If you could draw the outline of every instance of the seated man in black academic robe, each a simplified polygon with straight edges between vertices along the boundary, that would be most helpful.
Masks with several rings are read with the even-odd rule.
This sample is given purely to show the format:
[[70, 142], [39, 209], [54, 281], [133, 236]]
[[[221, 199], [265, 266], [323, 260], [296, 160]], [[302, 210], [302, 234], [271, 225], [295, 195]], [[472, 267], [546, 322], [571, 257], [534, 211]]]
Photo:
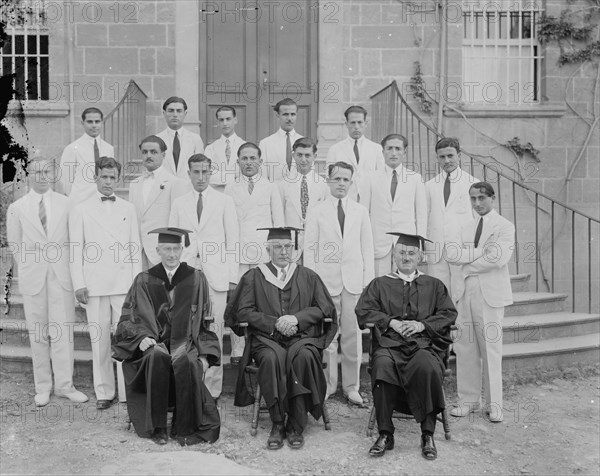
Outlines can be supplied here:
[[[322, 352], [329, 344], [337, 331], [337, 318], [334, 304], [324, 284], [316, 273], [291, 261], [295, 246], [291, 238], [291, 228], [270, 228], [266, 247], [270, 261], [246, 272], [235, 290], [225, 313], [226, 324], [238, 335], [244, 334], [239, 323], [248, 323], [249, 338], [240, 364], [235, 399], [235, 406], [245, 406], [254, 403], [254, 398], [245, 378], [244, 370], [253, 357], [258, 367], [257, 379], [272, 420], [272, 428], [267, 444], [268, 449], [280, 449], [287, 435], [288, 443], [292, 449], [300, 449], [304, 443], [303, 431], [307, 423], [307, 411], [316, 419], [321, 418], [327, 385], [322, 367]], [[334, 322], [323, 327], [324, 318], [331, 318]]]
[[399, 237], [393, 251], [397, 271], [375, 279], [365, 288], [357, 304], [356, 313], [360, 328], [364, 329], [367, 323], [374, 324], [373, 334], [371, 376], [379, 437], [368, 453], [372, 456], [380, 456], [394, 447], [392, 415], [394, 408], [412, 414], [421, 425], [421, 445], [423, 457], [432, 461], [438, 456], [433, 437], [437, 416], [445, 407], [442, 384], [444, 371], [443, 356], [451, 342], [450, 327], [456, 321], [457, 313], [446, 288], [440, 280], [423, 274], [416, 269], [422, 254], [423, 237], [390, 232]]
[[126, 388], [128, 414], [137, 434], [142, 437], [150, 437], [158, 444], [167, 444], [167, 412], [169, 406], [175, 406], [170, 434], [182, 445], [217, 441], [220, 430], [220, 417], [215, 403], [203, 382], [204, 373], [209, 366], [220, 365], [220, 349], [217, 336], [205, 326], [204, 320], [211, 312], [208, 283], [202, 272], [180, 261], [183, 248], [181, 241], [185, 235], [185, 245], [189, 246], [188, 231], [176, 228], [160, 228], [149, 233], [159, 233], [157, 250], [161, 263], [137, 275], [126, 297], [113, 342], [113, 357], [123, 361], [123, 371]]

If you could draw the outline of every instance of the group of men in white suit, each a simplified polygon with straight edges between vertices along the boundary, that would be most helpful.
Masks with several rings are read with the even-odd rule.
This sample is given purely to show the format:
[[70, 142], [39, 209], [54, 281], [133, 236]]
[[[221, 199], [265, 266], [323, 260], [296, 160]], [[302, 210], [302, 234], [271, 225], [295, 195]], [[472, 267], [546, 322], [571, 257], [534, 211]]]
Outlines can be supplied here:
[[[167, 226], [189, 229], [192, 244], [181, 259], [203, 270], [210, 285], [215, 329], [221, 340], [227, 294], [245, 272], [264, 261], [264, 233], [255, 229], [286, 226], [302, 229], [296, 258], [321, 276], [333, 298], [340, 318], [343, 393], [350, 402], [361, 405], [363, 400], [358, 391], [362, 346], [354, 309], [362, 291], [373, 278], [393, 272], [392, 253], [394, 242], [388, 231], [427, 236], [434, 242], [427, 250], [429, 273], [444, 282], [465, 319], [491, 314], [462, 308], [475, 287], [473, 276], [490, 272], [507, 276], [510, 228], [504, 227], [501, 271], [477, 264], [490, 256], [476, 252], [469, 261], [460, 250], [475, 218], [470, 204], [476, 205], [472, 187], [476, 180], [460, 168], [460, 147], [457, 139], [443, 139], [435, 146], [441, 173], [424, 184], [420, 175], [404, 167], [408, 142], [404, 136], [390, 133], [379, 145], [364, 137], [368, 112], [360, 106], [351, 106], [344, 112], [349, 136], [329, 149], [327, 179], [315, 172], [316, 143], [294, 131], [298, 107], [290, 98], [280, 101], [274, 109], [281, 128], [255, 146], [235, 134], [236, 112], [232, 106], [219, 107], [215, 115], [223, 135], [204, 150], [201, 137], [183, 127], [188, 106], [182, 98], [172, 96], [162, 105], [167, 129], [142, 140], [139, 146], [144, 168], [142, 175], [130, 184], [128, 203], [113, 194], [121, 172], [112, 147], [100, 138], [103, 115], [97, 108], [87, 108], [81, 116], [85, 135], [65, 148], [60, 167], [63, 190], [70, 200], [52, 191], [50, 224], [63, 223], [60, 233], [66, 233], [66, 215], [70, 207], [68, 238], [82, 247], [72, 253], [70, 271], [59, 263], [48, 266], [44, 288], [59, 286], [67, 295], [74, 288], [77, 300], [85, 305], [89, 323], [96, 325], [100, 336], [91, 342], [94, 358], [94, 385], [99, 408], [108, 408], [115, 395], [114, 376], [109, 352], [111, 331], [119, 317], [123, 300], [136, 273], [160, 262], [156, 249], [156, 236], [147, 232]], [[53, 235], [31, 237], [15, 232], [19, 210], [36, 208], [34, 180], [30, 195], [12, 205], [11, 237], [17, 242], [43, 242]], [[468, 371], [459, 370], [460, 417], [473, 395], [475, 383], [463, 384], [470, 388], [462, 397], [461, 378], [485, 370], [488, 383], [493, 372], [500, 373], [496, 364], [481, 363]], [[488, 274], [478, 280], [485, 304], [495, 309], [510, 302], [510, 287], [487, 288]], [[34, 350], [34, 368], [45, 369], [36, 372], [36, 402], [48, 403], [47, 361], [36, 356], [46, 352]], [[329, 396], [338, 390], [337, 338], [325, 353]], [[222, 367], [210, 367], [205, 378], [209, 391], [217, 399], [222, 389]], [[55, 366], [55, 393], [83, 400], [67, 378], [58, 374]], [[490, 213], [482, 243], [499, 238], [490, 228], [499, 224]], [[487, 403], [502, 404], [497, 382], [491, 384]], [[24, 296], [39, 295], [37, 279], [21, 286]], [[72, 374], [72, 346], [55, 358], [71, 361], [65, 372]], [[244, 340], [235, 340], [232, 347], [232, 359], [240, 358]], [[73, 319], [71, 306], [63, 303], [62, 318]], [[27, 302], [26, 315], [37, 316], [33, 308], [45, 307]], [[19, 270], [26, 274], [36, 267], [28, 261]], [[32, 225], [40, 235], [40, 222], [30, 212]], [[457, 355], [468, 348], [457, 343]], [[471, 359], [464, 353], [458, 364]], [[54, 272], [60, 278], [50, 284]]]

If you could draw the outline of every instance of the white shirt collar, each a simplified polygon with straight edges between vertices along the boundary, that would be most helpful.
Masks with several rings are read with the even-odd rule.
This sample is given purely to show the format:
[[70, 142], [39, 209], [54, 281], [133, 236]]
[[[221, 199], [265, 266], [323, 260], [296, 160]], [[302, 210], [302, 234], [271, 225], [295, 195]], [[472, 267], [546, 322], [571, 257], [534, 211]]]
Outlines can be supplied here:
[[174, 276], [181, 264], [180, 262], [174, 269], [170, 270], [168, 270], [163, 263], [163, 267], [168, 277], [169, 273], [171, 273], [171, 276]]
[[[460, 167], [458, 167], [452, 171], [449, 175], [450, 177], [450, 181], [453, 182], [457, 180], [462, 172]], [[445, 176], [448, 175], [446, 172], [442, 171], [445, 180]]]
[[[97, 195], [100, 199], [101, 201], [102, 197], [105, 197], [105, 195], [98, 191], [97, 190]], [[116, 196], [114, 192], [112, 192], [114, 193], [107, 197], [110, 197], [115, 196], [116, 198]]]
[[184, 135], [184, 128], [183, 126], [177, 130], [174, 130], [168, 127], [167, 128], [167, 133], [169, 137], [173, 137], [174, 138], [176, 132], [177, 132], [179, 137], [182, 137], [180, 136]]
[[87, 141], [93, 145], [94, 141], [96, 140], [98, 144], [98, 148], [99, 146], [100, 148], [101, 138], [99, 134], [97, 137], [92, 137], [86, 133], [84, 133], [83, 138]]
[[44, 194], [40, 194], [34, 190], [32, 189], [31, 188], [29, 192], [36, 201], [37, 202], [39, 202], [42, 198], [43, 197], [47, 200], [49, 197], [52, 190], [50, 189], [47, 190]]
[[358, 141], [358, 145], [360, 146], [365, 139], [364, 133], [359, 139], [356, 139], [353, 138], [349, 135], [347, 136], [347, 140], [353, 145], [355, 141], [355, 140]]
[[396, 269], [395, 273], [394, 274], [403, 280], [409, 283], [413, 281], [423, 273], [417, 269], [410, 276], [403, 273]]
[[221, 134], [220, 138], [224, 143], [228, 140], [232, 143], [238, 139], [240, 139], [239, 138], [235, 132], [231, 135], [232, 136], [226, 137], [222, 134]]
[[[277, 133], [280, 135], [278, 136], [285, 138], [287, 133], [286, 131], [285, 131], [280, 127]], [[290, 138], [292, 138], [295, 134], [295, 129], [291, 129], [293, 130], [289, 131]]]
[[[347, 196], [341, 199], [342, 203], [342, 207], [344, 210], [344, 212], [347, 208], [348, 199], [348, 195], [345, 195]], [[339, 206], [338, 205], [339, 198], [337, 198], [330, 194], [330, 198], [334, 203], [335, 207]]]

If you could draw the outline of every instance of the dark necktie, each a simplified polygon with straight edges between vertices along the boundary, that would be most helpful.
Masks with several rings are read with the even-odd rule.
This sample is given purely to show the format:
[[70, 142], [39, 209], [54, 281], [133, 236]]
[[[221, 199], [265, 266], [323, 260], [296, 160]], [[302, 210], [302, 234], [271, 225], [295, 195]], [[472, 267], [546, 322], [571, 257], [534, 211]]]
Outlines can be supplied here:
[[403, 317], [405, 320], [408, 316], [410, 312], [410, 282], [408, 282], [404, 281], [403, 292]]
[[102, 196], [101, 199], [102, 202], [109, 201], [116, 201], [116, 197], [113, 195], [111, 196]]
[[286, 131], [286, 163], [289, 171], [290, 169], [291, 171], [292, 159], [292, 151], [290, 137], [290, 133]]
[[203, 206], [202, 193], [199, 193], [199, 196], [197, 204], [197, 213], [198, 223], [200, 223], [201, 216], [202, 214]]
[[393, 171], [390, 190], [392, 201], [395, 199], [395, 196], [398, 184], [398, 178], [396, 170], [394, 169]]
[[228, 165], [231, 155], [231, 149], [230, 140], [228, 139], [226, 139], [226, 146], [225, 153]]
[[305, 175], [302, 176], [301, 187], [301, 194], [300, 198], [302, 217], [304, 220], [306, 217], [306, 213], [309, 202], [308, 188], [307, 184], [306, 177]]
[[444, 183], [444, 188], [443, 192], [444, 196], [444, 200], [445, 206], [447, 205], [450, 195], [450, 174], [447, 174], [446, 179]]
[[39, 217], [43, 228], [45, 233], [47, 234], [47, 219], [46, 210], [44, 202], [44, 197], [42, 196], [40, 201], [39, 204]]
[[98, 162], [100, 157], [99, 149], [97, 140], [95, 137], [93, 146], [94, 158], [95, 162]]
[[354, 146], [353, 149], [357, 165], [359, 164], [359, 153], [358, 144], [358, 140], [355, 140]]
[[340, 226], [342, 237], [344, 233], [344, 231], [345, 215], [342, 204], [342, 200], [340, 198], [338, 201], [338, 205], [337, 209], [338, 213], [338, 219]]
[[178, 132], [176, 132], [175, 135], [173, 142], [173, 155], [175, 166], [176, 171], [178, 167], [178, 163], [180, 155], [180, 143], [178, 135]]
[[474, 244], [475, 248], [477, 248], [479, 244], [479, 241], [481, 237], [483, 225], [483, 218], [480, 218], [478, 225], [476, 229], [474, 240]]

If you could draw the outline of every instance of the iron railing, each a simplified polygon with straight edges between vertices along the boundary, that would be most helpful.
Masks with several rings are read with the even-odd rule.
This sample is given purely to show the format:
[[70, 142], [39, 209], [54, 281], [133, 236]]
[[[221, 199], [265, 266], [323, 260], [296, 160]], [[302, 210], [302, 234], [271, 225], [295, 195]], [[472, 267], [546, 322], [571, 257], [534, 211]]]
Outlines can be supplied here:
[[145, 135], [146, 127], [146, 106], [147, 96], [134, 81], [131, 79], [123, 96], [117, 106], [104, 118], [104, 131], [105, 139], [115, 148], [115, 159], [120, 162], [122, 167], [121, 180], [122, 185], [139, 173], [140, 164], [139, 160], [138, 143]]
[[[561, 202], [535, 190], [525, 183], [513, 169], [503, 166], [492, 157], [483, 158], [462, 150], [462, 168], [475, 177], [492, 183], [496, 190], [498, 212], [514, 223], [516, 231], [516, 242], [511, 265], [511, 272], [518, 274], [530, 274], [537, 292], [564, 293], [568, 295], [567, 301], [573, 312], [598, 312], [600, 305], [600, 220], [578, 211]], [[438, 174], [435, 145], [442, 135], [418, 116], [402, 96], [396, 81], [371, 96], [372, 105], [371, 136], [377, 140], [391, 133], [399, 133], [407, 137], [409, 145], [407, 166], [420, 173], [425, 181]]]

